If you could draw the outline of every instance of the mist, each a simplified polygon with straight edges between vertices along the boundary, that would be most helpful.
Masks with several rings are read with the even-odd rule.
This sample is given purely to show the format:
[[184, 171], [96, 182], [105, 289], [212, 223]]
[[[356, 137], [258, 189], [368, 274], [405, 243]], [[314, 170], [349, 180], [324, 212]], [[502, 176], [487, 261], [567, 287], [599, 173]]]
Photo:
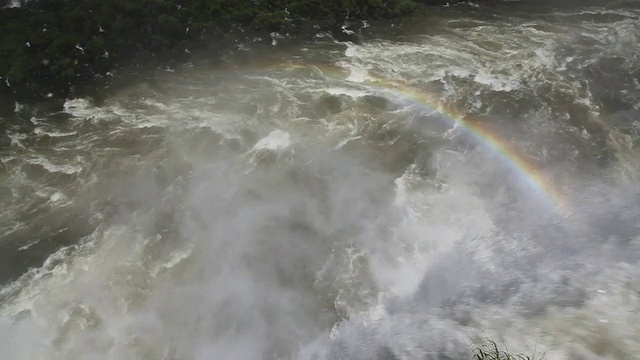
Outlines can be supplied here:
[[[384, 38], [355, 44], [326, 37], [269, 51], [245, 43], [223, 66], [196, 62], [170, 71], [158, 70], [153, 81], [136, 82], [97, 101], [87, 98], [68, 98], [62, 111], [53, 113], [16, 103], [15, 117], [28, 120], [26, 125], [13, 121], [2, 138], [12, 151], [0, 153], [3, 180], [2, 247], [15, 262], [7, 263], [0, 294], [0, 342], [5, 358], [23, 359], [470, 359], [474, 349], [493, 340], [511, 352], [549, 359], [635, 358], [640, 351], [637, 320], [639, 310], [640, 201], [638, 155], [637, 58], [632, 54], [640, 26], [636, 9], [611, 4], [549, 14], [546, 10], [515, 15], [497, 6], [461, 17], [457, 8], [440, 12], [441, 22], [406, 27]], [[457, 111], [518, 152], [505, 155], [453, 116], [437, 111], [438, 106]], [[440, 101], [429, 105], [382, 83], [379, 78], [401, 83]], [[547, 183], [537, 188], [530, 172], [514, 164], [514, 155], [526, 160]], [[250, 64], [232, 61], [251, 55]], [[587, 15], [599, 21], [582, 21]]]

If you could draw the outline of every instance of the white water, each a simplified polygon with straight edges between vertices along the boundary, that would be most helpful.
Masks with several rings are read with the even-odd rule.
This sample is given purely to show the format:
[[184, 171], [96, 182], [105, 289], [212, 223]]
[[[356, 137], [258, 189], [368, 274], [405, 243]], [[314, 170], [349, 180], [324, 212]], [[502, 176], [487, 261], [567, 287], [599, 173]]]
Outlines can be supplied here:
[[[545, 359], [640, 359], [640, 210], [638, 135], [640, 129], [637, 43], [640, 13], [634, 9], [596, 7], [550, 13], [524, 13], [481, 7], [485, 15], [461, 7], [438, 12], [434, 26], [408, 24], [402, 37], [366, 41], [361, 45], [335, 43], [325, 38], [298, 48], [257, 54], [258, 64], [239, 59], [234, 69], [212, 69], [204, 65], [161, 75], [155, 84], [136, 84], [96, 106], [90, 99], [69, 99], [62, 114], [31, 114], [29, 107], [16, 107], [16, 117], [39, 120], [8, 127], [2, 154], [1, 247], [16, 260], [2, 269], [15, 272], [0, 288], [0, 346], [6, 359], [470, 359], [472, 349], [484, 339], [492, 339], [516, 353], [543, 355]], [[476, 119], [511, 142], [558, 184], [573, 209], [570, 217], [532, 201], [534, 189], [493, 153], [437, 114], [367, 85], [373, 74], [412, 84]], [[343, 69], [341, 78], [322, 68]]]
[[10, 0], [6, 6], [7, 7], [11, 8], [20, 7], [30, 1], [31, 0]]

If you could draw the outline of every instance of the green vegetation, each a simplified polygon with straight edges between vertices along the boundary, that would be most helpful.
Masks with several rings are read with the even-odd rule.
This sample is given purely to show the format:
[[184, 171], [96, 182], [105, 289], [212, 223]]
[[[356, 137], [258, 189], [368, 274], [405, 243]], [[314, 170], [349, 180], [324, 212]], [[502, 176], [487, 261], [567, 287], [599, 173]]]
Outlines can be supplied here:
[[492, 341], [487, 341], [489, 343], [478, 346], [474, 351], [473, 360], [534, 360], [536, 356], [532, 357], [521, 355], [511, 355], [506, 351], [500, 350], [497, 344]]
[[76, 86], [102, 79], [108, 79], [114, 70], [142, 65], [147, 67], [183, 58], [188, 48], [205, 42], [220, 43], [267, 35], [271, 32], [301, 36], [312, 35], [321, 30], [337, 29], [347, 20], [382, 19], [401, 16], [413, 12], [422, 4], [443, 4], [446, 0], [34, 0], [19, 8], [0, 8], [0, 92], [12, 92], [20, 97], [41, 96], [50, 93], [63, 97]]

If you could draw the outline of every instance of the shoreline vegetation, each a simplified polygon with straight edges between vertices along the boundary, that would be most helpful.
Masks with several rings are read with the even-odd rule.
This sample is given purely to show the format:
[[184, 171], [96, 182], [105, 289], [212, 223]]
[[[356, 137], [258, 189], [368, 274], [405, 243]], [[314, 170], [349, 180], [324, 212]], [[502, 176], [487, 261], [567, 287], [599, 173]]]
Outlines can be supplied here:
[[352, 27], [357, 32], [364, 22], [399, 19], [427, 6], [457, 3], [462, 0], [135, 0], [33, 0], [16, 7], [9, 7], [16, 1], [5, 1], [0, 10], [0, 96], [21, 100], [60, 98], [82, 94], [92, 87], [109, 84], [121, 73], [135, 69], [142, 71], [187, 61], [191, 55], [191, 49], [205, 48], [222, 51], [235, 44], [258, 39], [270, 42], [274, 34], [300, 39], [308, 39], [321, 32], [328, 32], [340, 40], [350, 40], [350, 32], [345, 30], [346, 24], [359, 24]]
[[544, 357], [536, 357], [535, 352], [533, 356], [529, 356], [520, 354], [516, 355], [509, 353], [507, 349], [501, 350], [499, 345], [495, 342], [491, 340], [484, 340], [479, 343], [474, 347], [472, 360], [543, 360]]

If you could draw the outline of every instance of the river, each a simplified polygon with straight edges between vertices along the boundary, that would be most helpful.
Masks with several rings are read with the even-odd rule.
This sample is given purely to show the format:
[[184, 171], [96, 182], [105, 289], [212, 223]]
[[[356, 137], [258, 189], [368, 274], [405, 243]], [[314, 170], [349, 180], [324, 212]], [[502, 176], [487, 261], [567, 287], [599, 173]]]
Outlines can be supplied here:
[[159, 70], [150, 81], [137, 80], [99, 101], [83, 98], [68, 99], [62, 110], [28, 104], [15, 104], [15, 112], [0, 117], [0, 348], [5, 359], [471, 359], [473, 349], [492, 340], [513, 353], [553, 359], [640, 359], [640, 0], [576, 2], [496, 2], [435, 8], [394, 25], [372, 25], [361, 43], [341, 42], [321, 33], [311, 42], [285, 44], [274, 34], [273, 45], [241, 44], [217, 62], [204, 57], [178, 68]]

